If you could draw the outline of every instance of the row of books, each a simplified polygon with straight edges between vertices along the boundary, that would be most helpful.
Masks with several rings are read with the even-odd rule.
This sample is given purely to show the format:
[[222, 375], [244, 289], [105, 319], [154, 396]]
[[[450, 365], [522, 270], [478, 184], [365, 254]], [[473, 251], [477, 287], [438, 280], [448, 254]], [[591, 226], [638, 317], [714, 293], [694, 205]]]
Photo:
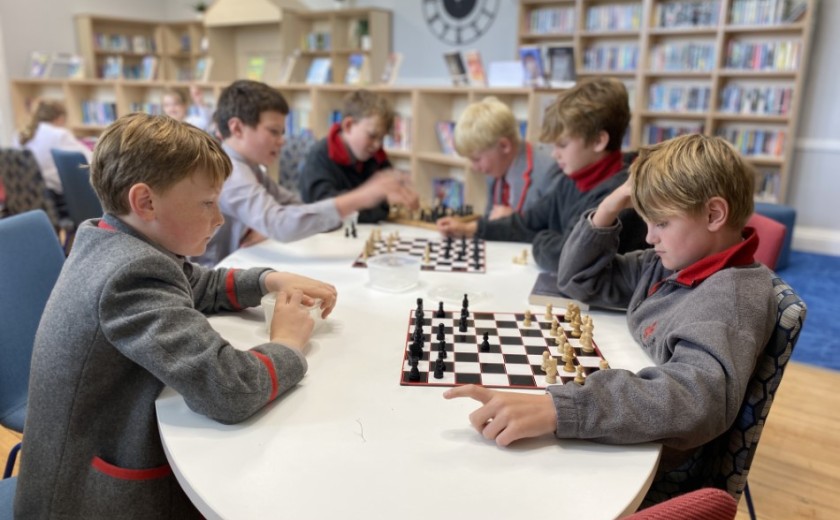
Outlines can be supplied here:
[[585, 29], [596, 31], [603, 30], [615, 30], [632, 31], [637, 30], [641, 27], [642, 7], [640, 2], [635, 4], [621, 4], [594, 6], [587, 9], [585, 21]]
[[113, 123], [117, 117], [117, 112], [116, 103], [110, 102], [104, 102], [93, 100], [87, 100], [82, 102], [81, 106], [82, 110], [82, 122], [86, 125], [107, 125]]
[[304, 36], [301, 47], [303, 50], [314, 51], [326, 51], [330, 50], [332, 46], [331, 35], [329, 32], [310, 32]]
[[544, 7], [531, 10], [527, 29], [529, 33], [539, 34], [568, 33], [574, 32], [576, 19], [574, 7]]
[[642, 138], [645, 145], [658, 143], [667, 140], [683, 135], [697, 133], [703, 133], [704, 125], [700, 123], [675, 123], [671, 124], [648, 124], [644, 126]]
[[435, 123], [435, 130], [442, 154], [453, 156], [457, 155], [455, 147], [454, 138], [455, 122], [448, 120], [442, 120]]
[[131, 35], [94, 33], [94, 49], [118, 52], [131, 52], [141, 54], [152, 52], [156, 52], [156, 44], [154, 38], [144, 35]]
[[694, 85], [664, 84], [652, 84], [649, 88], [649, 95], [648, 106], [649, 110], [658, 111], [680, 111], [705, 112], [709, 109], [711, 94], [711, 90], [710, 86]]
[[306, 109], [291, 109], [286, 117], [285, 124], [285, 132], [287, 136], [297, 136], [306, 133], [311, 133], [311, 128], [310, 119], [311, 111]]
[[122, 79], [153, 80], [157, 78], [158, 68], [158, 58], [153, 56], [144, 56], [140, 62], [136, 64], [124, 64], [122, 56], [109, 56], [105, 58], [100, 67], [99, 74], [102, 79]]
[[675, 1], [660, 3], [656, 5], [655, 17], [656, 25], [663, 28], [684, 27], [709, 27], [718, 25], [720, 6], [720, 0], [698, 0], [694, 1]]
[[725, 67], [729, 68], [753, 70], [794, 71], [799, 67], [802, 44], [801, 41], [776, 41], [760, 43], [733, 41], [728, 42]]
[[786, 137], [786, 131], [779, 129], [769, 129], [742, 127], [722, 127], [717, 130], [716, 135], [724, 138], [735, 146], [735, 147], [743, 156], [764, 156], [781, 157], [784, 152], [784, 148]]
[[803, 14], [806, 3], [801, 0], [734, 0], [730, 12], [730, 22], [734, 25], [768, 25], [794, 21]]
[[763, 169], [758, 171], [756, 177], [755, 200], [761, 202], [778, 203], [780, 196], [780, 188], [781, 180], [779, 170], [769, 170]]
[[387, 149], [410, 150], [412, 146], [412, 136], [411, 131], [412, 117], [396, 114], [394, 118], [392, 129], [390, 133], [383, 138], [383, 147]]
[[639, 55], [639, 48], [637, 44], [619, 44], [615, 45], [597, 45], [585, 49], [583, 57], [583, 66], [586, 71], [636, 71], [638, 67]]
[[163, 113], [162, 108], [160, 103], [142, 102], [134, 102], [130, 104], [130, 112], [140, 112], [147, 113], [153, 115], [158, 115]]
[[29, 76], [35, 78], [80, 78], [84, 75], [83, 64], [83, 60], [80, 56], [64, 53], [51, 53], [36, 51], [31, 54], [30, 63]]
[[735, 84], [728, 84], [721, 92], [720, 110], [724, 112], [744, 114], [777, 115], [783, 116], [789, 114], [793, 93], [793, 87], [771, 86], [747, 86]]
[[715, 47], [713, 43], [686, 42], [668, 42], [654, 45], [650, 53], [650, 69], [658, 71], [709, 71], [713, 69], [715, 62]]
[[432, 181], [432, 191], [434, 199], [440, 203], [443, 208], [455, 210], [463, 207], [465, 202], [464, 197], [464, 184], [460, 180], [449, 178], [434, 178]]
[[[179, 44], [180, 46], [179, 51], [183, 53], [188, 53], [193, 51], [193, 43], [191, 35], [187, 32], [182, 34], [179, 38]], [[197, 50], [202, 53], [207, 51], [209, 47], [209, 40], [207, 36], [202, 36], [199, 41], [199, 44]]]

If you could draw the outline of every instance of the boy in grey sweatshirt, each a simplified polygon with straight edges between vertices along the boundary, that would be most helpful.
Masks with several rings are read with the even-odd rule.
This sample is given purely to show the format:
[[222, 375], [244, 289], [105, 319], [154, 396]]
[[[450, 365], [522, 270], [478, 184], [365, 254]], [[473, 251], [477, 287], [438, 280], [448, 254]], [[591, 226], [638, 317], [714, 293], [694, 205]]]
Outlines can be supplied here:
[[[24, 447], [15, 503], [15, 518], [156, 518], [199, 518], [168, 466], [156, 424], [155, 401], [165, 384], [180, 392], [190, 408], [226, 424], [244, 420], [299, 382], [308, 368], [303, 351], [314, 324], [301, 304], [323, 297], [323, 316], [330, 313], [336, 301], [336, 288], [318, 281], [269, 269], [209, 270], [186, 261], [187, 255], [200, 255], [223, 220], [217, 204], [222, 184], [231, 171], [231, 162], [218, 144], [205, 132], [167, 117], [133, 114], [119, 119], [102, 134], [91, 163], [91, 181], [105, 209], [105, 217], [84, 222], [46, 306], [34, 344]], [[269, 341], [245, 351], [235, 349], [211, 327], [204, 314], [258, 305], [263, 293], [279, 290]]]
[[[719, 138], [691, 134], [643, 149], [631, 168], [631, 178], [580, 219], [562, 252], [558, 277], [559, 289], [574, 298], [590, 303], [626, 307], [629, 331], [657, 365], [634, 373], [619, 369], [596, 371], [582, 385], [551, 386], [545, 395], [527, 395], [493, 391], [479, 387], [458, 387], [445, 392], [447, 398], [467, 396], [482, 402], [483, 406], [469, 417], [473, 425], [481, 434], [503, 446], [522, 438], [553, 433], [557, 438], [579, 438], [618, 444], [657, 441], [666, 447], [660, 466], [680, 464], [697, 448], [725, 432], [735, 420], [758, 356], [771, 336], [776, 310], [771, 271], [752, 258], [759, 240], [754, 230], [743, 226], [753, 211], [753, 172], [729, 144]], [[632, 205], [649, 226], [646, 239], [654, 248], [618, 255], [619, 212]]]

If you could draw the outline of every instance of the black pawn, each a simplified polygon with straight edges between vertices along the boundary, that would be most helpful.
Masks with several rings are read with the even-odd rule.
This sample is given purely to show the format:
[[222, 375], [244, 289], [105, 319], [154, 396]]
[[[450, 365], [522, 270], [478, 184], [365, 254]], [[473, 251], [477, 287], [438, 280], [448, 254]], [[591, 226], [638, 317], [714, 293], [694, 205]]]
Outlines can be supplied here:
[[464, 309], [468, 309], [469, 307], [468, 293], [467, 295], [465, 292], [462, 302], [462, 308]]
[[459, 331], [462, 332], [466, 332], [467, 330], [467, 319], [463, 314], [459, 320]]
[[438, 345], [438, 357], [443, 359], [447, 358], [446, 345], [445, 341], [440, 341]]
[[440, 341], [445, 339], [445, 327], [443, 323], [439, 323], [438, 326], [437, 334], [436, 339]]
[[351, 222], [350, 232], [353, 238], [357, 238], [357, 230], [355, 224], [356, 223]]
[[435, 315], [435, 317], [440, 318], [444, 318], [445, 316], [444, 305], [442, 301], [441, 302], [440, 300], [438, 309]]
[[437, 379], [442, 379], [445, 369], [445, 364], [442, 358], [438, 358], [435, 363], [434, 371], [433, 376]]
[[409, 373], [409, 381], [416, 382], [420, 380], [420, 374], [417, 365], [412, 365], [411, 369]]
[[483, 336], [483, 340], [480, 346], [480, 351], [483, 352], [489, 352], [490, 350], [489, 338], [489, 334], [488, 332], [484, 332]]
[[346, 238], [349, 237], [349, 228], [345, 228], [345, 236]]

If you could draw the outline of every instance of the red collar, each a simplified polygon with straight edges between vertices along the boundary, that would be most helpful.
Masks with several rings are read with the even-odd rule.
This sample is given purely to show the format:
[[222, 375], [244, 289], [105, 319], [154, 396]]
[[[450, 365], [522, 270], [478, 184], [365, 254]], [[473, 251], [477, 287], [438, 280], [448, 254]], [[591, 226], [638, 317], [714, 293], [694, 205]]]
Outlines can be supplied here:
[[610, 178], [621, 170], [623, 166], [622, 155], [621, 151], [614, 151], [602, 159], [579, 170], [569, 175], [574, 181], [579, 191], [586, 193], [597, 186], [604, 181]]
[[[354, 166], [360, 172], [364, 164], [355, 159], [342, 139], [340, 135], [342, 126], [338, 123], [334, 123], [331, 127], [327, 139], [328, 155], [331, 160], [341, 166]], [[387, 160], [387, 156], [384, 150], [380, 147], [372, 157], [378, 164], [382, 164]]]
[[[531, 181], [531, 175], [533, 168], [533, 153], [531, 143], [525, 143], [526, 167], [522, 175], [523, 179], [523, 184], [518, 203], [515, 209], [516, 213], [521, 214], [523, 208], [527, 193], [530, 187]], [[508, 183], [502, 178], [500, 179], [495, 179], [493, 183], [494, 187], [496, 204], [505, 205], [509, 204], [509, 191]]]
[[98, 228], [103, 229], [110, 231], [118, 231], [113, 226], [108, 223], [103, 219], [98, 222], [97, 226]]
[[754, 255], [760, 239], [754, 228], [745, 226], [743, 236], [744, 240], [723, 251], [704, 258], [681, 270], [676, 277], [676, 282], [693, 288], [715, 273], [729, 267], [738, 267], [750, 265], [755, 262]]

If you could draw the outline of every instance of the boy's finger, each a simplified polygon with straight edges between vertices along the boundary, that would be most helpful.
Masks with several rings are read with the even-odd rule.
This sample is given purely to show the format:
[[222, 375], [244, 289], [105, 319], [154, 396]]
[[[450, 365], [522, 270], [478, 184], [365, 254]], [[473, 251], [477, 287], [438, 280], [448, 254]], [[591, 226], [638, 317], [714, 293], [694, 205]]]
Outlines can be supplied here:
[[493, 397], [493, 391], [481, 386], [475, 385], [464, 385], [455, 387], [448, 390], [443, 394], [444, 398], [449, 399], [463, 397], [468, 397], [485, 404]]

